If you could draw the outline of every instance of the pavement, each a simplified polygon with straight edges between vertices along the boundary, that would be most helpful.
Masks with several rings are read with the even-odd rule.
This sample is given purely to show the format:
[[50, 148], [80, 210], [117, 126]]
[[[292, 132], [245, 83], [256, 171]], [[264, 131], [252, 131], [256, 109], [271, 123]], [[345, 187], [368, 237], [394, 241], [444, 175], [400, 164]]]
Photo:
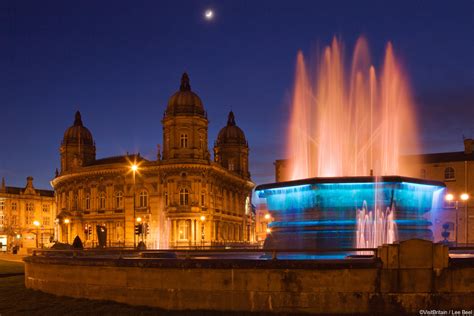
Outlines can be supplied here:
[[19, 262], [23, 263], [23, 258], [27, 256], [27, 255], [14, 254], [6, 253], [0, 253], [0, 260], [14, 262]]

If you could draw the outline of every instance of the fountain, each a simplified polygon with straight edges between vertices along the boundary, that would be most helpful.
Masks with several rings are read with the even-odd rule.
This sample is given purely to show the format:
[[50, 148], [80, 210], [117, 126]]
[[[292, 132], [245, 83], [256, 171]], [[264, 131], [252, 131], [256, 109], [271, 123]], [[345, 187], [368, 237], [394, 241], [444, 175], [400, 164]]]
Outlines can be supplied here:
[[368, 46], [364, 38], [359, 38], [356, 44], [349, 74], [344, 69], [342, 43], [335, 38], [331, 45], [325, 48], [314, 77], [310, 75], [301, 52], [297, 55], [296, 76], [288, 135], [288, 179], [294, 181], [257, 186], [256, 191], [258, 196], [266, 199], [267, 205], [275, 220], [270, 224], [271, 233], [267, 237], [265, 244], [266, 248], [350, 248], [354, 247], [365, 248], [412, 238], [433, 239], [429, 217], [431, 210], [438, 202], [444, 183], [406, 177], [408, 169], [398, 163], [402, 147], [413, 150], [417, 147], [417, 142], [414, 113], [407, 81], [395, 57], [391, 43], [387, 44], [382, 70], [379, 76], [370, 62]]

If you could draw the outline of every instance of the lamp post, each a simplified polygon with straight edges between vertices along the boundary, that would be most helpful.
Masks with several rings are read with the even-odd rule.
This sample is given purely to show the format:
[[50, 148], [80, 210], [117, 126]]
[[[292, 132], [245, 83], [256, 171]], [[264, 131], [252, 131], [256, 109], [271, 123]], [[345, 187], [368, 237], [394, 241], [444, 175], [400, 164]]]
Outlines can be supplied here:
[[36, 228], [36, 248], [38, 248], [38, 244], [39, 228], [40, 224], [39, 221], [35, 220], [33, 223], [33, 224]]
[[[459, 207], [459, 202], [457, 199], [455, 200], [455, 196], [453, 194], [449, 193], [450, 194], [446, 194], [445, 199], [446, 201], [451, 202], [455, 202], [456, 218], [456, 246], [458, 243], [458, 231], [459, 217], [458, 213]], [[468, 193], [463, 193], [458, 197], [464, 202], [465, 208], [465, 212], [464, 216], [465, 220], [465, 242], [467, 245], [468, 241], [468, 227], [467, 202], [470, 198]]]
[[468, 205], [467, 201], [469, 200], [469, 194], [467, 193], [462, 193], [460, 196], [461, 200], [464, 202], [465, 210], [465, 215], [464, 213], [465, 221], [465, 243], [468, 244]]
[[[142, 225], [142, 219], [141, 217], [137, 217], [136, 220], [137, 224], [136, 225], [138, 226]], [[139, 235], [143, 235], [143, 228], [140, 228], [139, 226], [138, 230], [139, 231]], [[140, 243], [140, 240], [139, 241]]]
[[201, 243], [203, 248], [204, 246], [205, 232], [205, 228], [204, 223], [206, 219], [206, 218], [203, 214], [200, 218], [201, 222]]
[[70, 220], [66, 218], [65, 220], [64, 218], [64, 222], [66, 225], [66, 233], [67, 231], [66, 238], [66, 242], [68, 245], [69, 241], [69, 226]]
[[[136, 192], [135, 193], [136, 179], [136, 173], [138, 169], [138, 165], [134, 163], [135, 164], [132, 164], [130, 168], [132, 172], [133, 176], [133, 217], [135, 221], [136, 215], [136, 206], [135, 202], [136, 196], [135, 198]], [[136, 235], [135, 231], [133, 231], [134, 237], [134, 248], [136, 248]], [[134, 224], [135, 226], [135, 223]]]

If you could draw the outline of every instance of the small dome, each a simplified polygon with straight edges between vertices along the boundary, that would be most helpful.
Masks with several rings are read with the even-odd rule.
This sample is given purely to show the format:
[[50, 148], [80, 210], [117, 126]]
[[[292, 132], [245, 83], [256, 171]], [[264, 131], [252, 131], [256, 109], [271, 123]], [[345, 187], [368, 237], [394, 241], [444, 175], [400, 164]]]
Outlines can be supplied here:
[[198, 95], [191, 91], [191, 88], [189, 82], [189, 77], [186, 72], [182, 74], [180, 90], [171, 96], [168, 102], [167, 108], [165, 113], [166, 115], [185, 114], [192, 114], [205, 115], [204, 107], [201, 100]]
[[216, 145], [230, 144], [241, 145], [247, 145], [247, 143], [244, 132], [237, 126], [235, 122], [235, 118], [233, 112], [231, 111], [228, 116], [228, 121], [226, 126], [220, 130], [217, 138]]
[[90, 131], [85, 127], [83, 125], [80, 112], [76, 111], [74, 125], [70, 127], [65, 131], [63, 140], [63, 144], [77, 144], [79, 143], [85, 145], [94, 145], [93, 137]]

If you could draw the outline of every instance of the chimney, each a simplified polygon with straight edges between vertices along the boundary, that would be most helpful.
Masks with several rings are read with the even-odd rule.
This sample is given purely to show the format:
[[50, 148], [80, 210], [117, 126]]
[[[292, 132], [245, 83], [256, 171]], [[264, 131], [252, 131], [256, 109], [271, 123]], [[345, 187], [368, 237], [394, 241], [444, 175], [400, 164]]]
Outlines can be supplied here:
[[473, 139], [469, 138], [465, 138], [467, 139], [464, 139], [464, 153], [467, 155], [469, 155], [473, 153], [473, 147], [474, 143]]

